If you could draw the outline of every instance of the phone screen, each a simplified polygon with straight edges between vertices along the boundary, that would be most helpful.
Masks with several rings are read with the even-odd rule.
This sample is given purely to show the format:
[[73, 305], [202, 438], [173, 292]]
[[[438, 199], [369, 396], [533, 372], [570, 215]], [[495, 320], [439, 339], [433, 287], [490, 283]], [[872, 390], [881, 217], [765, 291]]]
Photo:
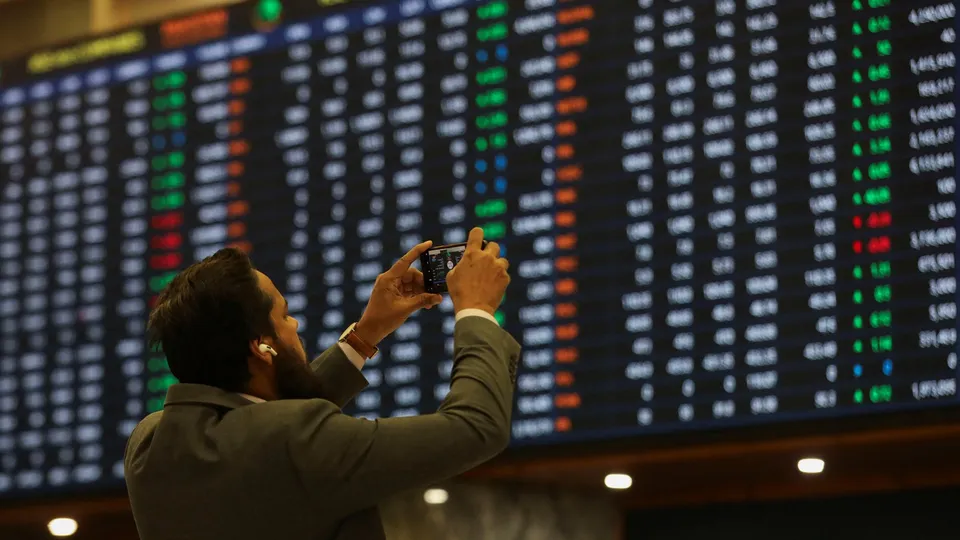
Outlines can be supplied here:
[[[424, 277], [424, 287], [426, 292], [441, 294], [448, 292], [447, 281], [447, 275], [462, 259], [466, 250], [466, 242], [437, 246], [423, 252], [420, 256], [421, 269]], [[483, 240], [481, 244], [481, 249], [486, 249], [489, 241]]]
[[425, 277], [429, 283], [426, 284], [428, 289], [445, 292], [447, 291], [446, 280], [447, 275], [456, 265], [462, 259], [467, 245], [446, 246], [431, 249], [426, 252], [425, 263], [423, 270]]

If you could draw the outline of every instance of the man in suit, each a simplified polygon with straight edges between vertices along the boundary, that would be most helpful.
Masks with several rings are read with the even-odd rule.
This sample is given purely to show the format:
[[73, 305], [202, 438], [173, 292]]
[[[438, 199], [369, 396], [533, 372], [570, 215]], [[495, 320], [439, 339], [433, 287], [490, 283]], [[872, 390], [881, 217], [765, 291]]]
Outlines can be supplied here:
[[246, 255], [226, 248], [181, 272], [161, 294], [148, 322], [151, 340], [162, 347], [172, 373], [181, 381], [169, 388], [163, 410], [147, 416], [130, 435], [124, 460], [126, 480], [133, 513], [142, 540], [361, 540], [385, 538], [376, 505], [387, 496], [409, 488], [422, 487], [459, 474], [499, 454], [508, 445], [515, 371], [521, 347], [492, 317], [509, 283], [508, 264], [493, 241], [482, 249], [482, 229], [473, 229], [463, 259], [448, 276], [448, 286], [455, 310], [454, 365], [449, 393], [435, 414], [369, 421], [343, 414], [340, 409], [368, 384], [359, 369], [377, 351], [376, 344], [399, 327], [417, 309], [437, 306], [442, 297], [424, 292], [422, 274], [410, 266], [432, 244], [420, 243], [377, 279], [361, 319], [347, 329], [340, 341], [309, 364], [297, 331], [297, 321], [288, 315], [286, 301], [267, 276], [254, 269]]

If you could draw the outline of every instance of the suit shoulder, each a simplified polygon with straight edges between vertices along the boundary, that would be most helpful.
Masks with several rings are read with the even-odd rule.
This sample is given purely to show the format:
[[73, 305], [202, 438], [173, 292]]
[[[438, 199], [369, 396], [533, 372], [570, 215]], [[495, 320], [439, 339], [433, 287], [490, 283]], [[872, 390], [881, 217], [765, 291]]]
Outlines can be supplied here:
[[227, 417], [228, 419], [247, 423], [262, 424], [282, 429], [295, 426], [305, 419], [342, 412], [336, 404], [324, 399], [292, 399], [271, 401], [241, 408], [234, 411], [233, 418]]
[[229, 441], [232, 445], [252, 450], [256, 448], [272, 448], [279, 444], [285, 445], [290, 438], [300, 432], [307, 426], [314, 425], [335, 414], [341, 414], [339, 407], [330, 401], [318, 399], [289, 399], [264, 402], [234, 409], [224, 416], [208, 433], [225, 442]]
[[161, 420], [163, 413], [162, 411], [157, 411], [149, 414], [139, 421], [132, 431], [128, 440], [132, 441], [132, 440], [141, 438], [147, 432], [154, 430]]
[[149, 414], [137, 423], [127, 439], [124, 455], [124, 461], [128, 463], [137, 455], [144, 446], [148, 446], [157, 427], [162, 417], [162, 411], [158, 411]]
[[153, 412], [144, 417], [137, 425], [134, 431], [138, 429], [149, 428], [155, 427], [160, 421], [164, 414], [162, 410]]

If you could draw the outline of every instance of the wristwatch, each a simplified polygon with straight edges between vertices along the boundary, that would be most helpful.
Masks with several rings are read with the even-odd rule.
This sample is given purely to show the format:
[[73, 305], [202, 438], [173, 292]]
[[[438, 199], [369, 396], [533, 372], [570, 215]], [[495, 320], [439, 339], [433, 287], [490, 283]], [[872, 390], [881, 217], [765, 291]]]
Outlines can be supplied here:
[[348, 327], [340, 337], [339, 342], [347, 344], [351, 347], [358, 353], [366, 359], [370, 359], [378, 353], [379, 349], [375, 346], [366, 343], [356, 332], [357, 323], [353, 323]]

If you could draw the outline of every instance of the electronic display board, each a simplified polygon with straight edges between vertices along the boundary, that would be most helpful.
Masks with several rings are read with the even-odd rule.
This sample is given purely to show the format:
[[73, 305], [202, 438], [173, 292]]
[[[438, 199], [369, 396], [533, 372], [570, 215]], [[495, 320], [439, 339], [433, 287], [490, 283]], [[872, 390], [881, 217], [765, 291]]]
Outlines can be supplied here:
[[[329, 347], [359, 314], [377, 275], [421, 239], [458, 243], [475, 224], [505, 248], [514, 276], [498, 318], [523, 346], [513, 421], [513, 445], [528, 446], [956, 404], [956, 3], [930, 0], [722, 0], [696, 1], [416, 0], [336, 3], [264, 0], [188, 15], [34, 53], [2, 64], [0, 78], [0, 493], [18, 495], [121, 482], [124, 441], [139, 418], [160, 408], [172, 379], [163, 357], [146, 350], [143, 325], [157, 294], [179, 270], [225, 246], [240, 246], [286, 295], [311, 355]], [[371, 383], [348, 411], [368, 418], [432, 413], [449, 390], [454, 316], [450, 302], [412, 317], [363, 370]]]

